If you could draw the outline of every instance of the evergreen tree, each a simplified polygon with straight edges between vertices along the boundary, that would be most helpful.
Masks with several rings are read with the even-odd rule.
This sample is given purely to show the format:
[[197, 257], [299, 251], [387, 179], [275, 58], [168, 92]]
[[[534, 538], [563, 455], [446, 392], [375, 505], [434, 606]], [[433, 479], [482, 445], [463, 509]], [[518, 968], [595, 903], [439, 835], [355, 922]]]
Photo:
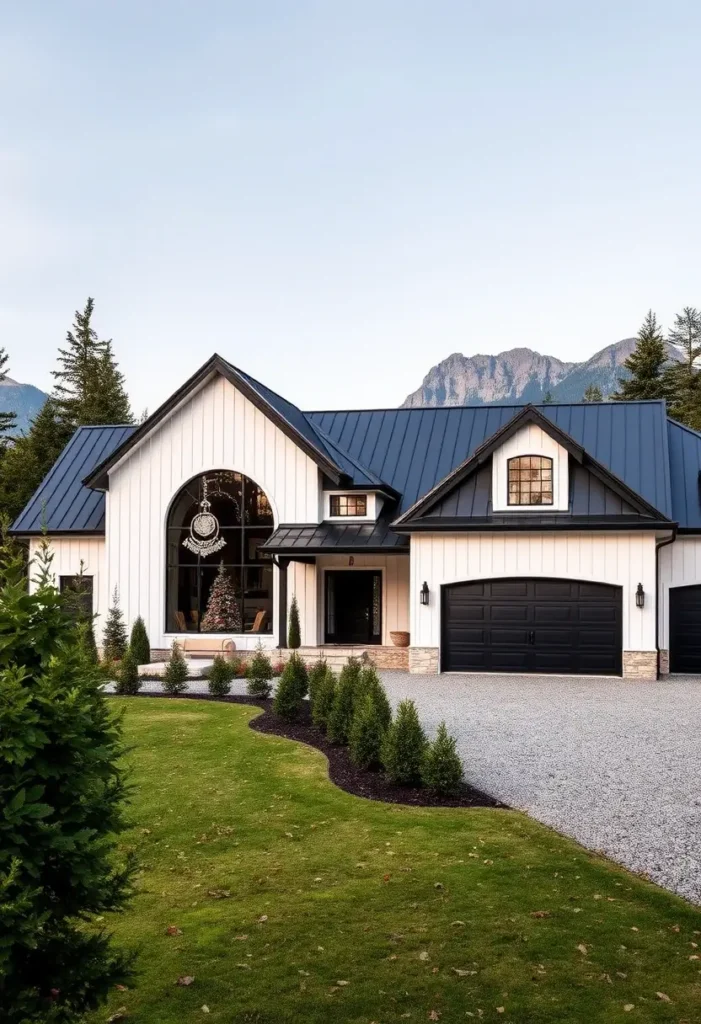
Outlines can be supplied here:
[[293, 721], [299, 718], [302, 710], [304, 698], [307, 692], [308, 681], [306, 668], [298, 653], [294, 652], [287, 663], [278, 683], [273, 705], [274, 712], [288, 720]]
[[361, 694], [371, 696], [384, 730], [388, 729], [392, 718], [391, 706], [384, 687], [377, 672], [374, 667], [366, 667], [362, 669], [359, 684], [359, 690]]
[[139, 691], [141, 687], [141, 681], [138, 670], [138, 663], [132, 649], [128, 648], [123, 657], [118, 671], [116, 687], [116, 693], [120, 695], [136, 695]]
[[187, 679], [189, 674], [187, 663], [178, 642], [174, 640], [171, 647], [171, 652], [164, 673], [163, 691], [169, 695], [176, 696], [188, 689]]
[[417, 709], [412, 700], [404, 700], [399, 705], [395, 720], [387, 731], [382, 747], [382, 759], [388, 778], [393, 782], [400, 785], [414, 785], [420, 782], [427, 741], [419, 720]]
[[351, 759], [354, 763], [363, 768], [374, 769], [381, 765], [381, 752], [386, 730], [381, 713], [376, 704], [371, 693], [367, 693], [356, 707], [354, 714], [349, 737], [349, 751]]
[[326, 730], [331, 715], [335, 700], [337, 685], [337, 678], [331, 669], [327, 668], [323, 679], [316, 683], [312, 707], [312, 720], [315, 725]]
[[124, 749], [119, 721], [100, 692], [102, 679], [73, 641], [75, 629], [51, 580], [51, 557], [45, 544], [32, 568], [37, 588], [28, 594], [24, 559], [6, 550], [0, 551], [0, 637], [0, 809], [0, 1017], [8, 1024], [75, 1022], [102, 1003], [114, 985], [128, 980], [130, 959], [115, 949], [112, 938], [98, 925], [104, 914], [124, 908], [130, 893], [133, 864], [121, 863], [115, 837], [124, 830]]
[[422, 779], [424, 784], [435, 792], [442, 795], [452, 795], [459, 789], [463, 778], [463, 766], [456, 749], [456, 739], [448, 734], [445, 722], [441, 721], [435, 739], [427, 748], [424, 757], [422, 769]]
[[543, 398], [543, 404], [553, 404], [554, 401], [552, 393], [548, 390]]
[[314, 704], [317, 687], [325, 677], [327, 672], [327, 664], [325, 658], [319, 657], [310, 670], [308, 677], [309, 697], [312, 705]]
[[201, 620], [201, 632], [225, 632], [240, 633], [242, 629], [241, 610], [236, 594], [234, 582], [226, 570], [222, 561], [211, 589], [205, 614]]
[[685, 307], [681, 314], [676, 314], [674, 327], [669, 331], [668, 340], [678, 348], [684, 357], [682, 362], [674, 362], [664, 371], [664, 382], [668, 398], [670, 415], [675, 419], [695, 429], [701, 429], [701, 377], [697, 364], [701, 351], [701, 312], [693, 307]]
[[600, 389], [597, 385], [591, 384], [584, 390], [583, 402], [590, 403], [603, 402], [603, 397]]
[[232, 671], [232, 667], [220, 654], [213, 659], [213, 663], [207, 675], [209, 693], [214, 696], [225, 696], [229, 694], [231, 687], [231, 681], [233, 677]]
[[29, 433], [17, 436], [12, 444], [8, 445], [3, 454], [0, 473], [0, 510], [12, 521], [19, 515], [70, 439], [73, 428], [59, 419], [56, 403], [49, 397], [31, 423]]
[[251, 695], [261, 698], [269, 698], [272, 688], [273, 669], [270, 659], [265, 653], [260, 639], [256, 646], [255, 652], [247, 667], [246, 673], [247, 679], [247, 692]]
[[139, 615], [134, 622], [131, 632], [129, 644], [129, 648], [133, 655], [138, 665], [150, 664], [151, 658], [151, 652], [149, 639], [143, 618]]
[[122, 612], [119, 606], [119, 598], [118, 589], [116, 586], [113, 593], [113, 603], [109, 609], [103, 637], [103, 658], [109, 661], [120, 660], [124, 655], [128, 646], [127, 635], [127, 630], [123, 620]]
[[299, 611], [296, 595], [293, 595], [290, 609], [288, 633], [288, 647], [293, 650], [297, 650], [301, 645], [301, 633]]
[[114, 359], [111, 341], [100, 341], [92, 325], [94, 300], [89, 297], [82, 312], [76, 310], [73, 328], [67, 332], [66, 347], [59, 349], [59, 369], [52, 372], [56, 380], [54, 394], [61, 420], [74, 428], [80, 425], [131, 423], [133, 418], [124, 386], [124, 379]]
[[89, 662], [94, 665], [98, 664], [99, 659], [94, 635], [90, 581], [85, 575], [85, 563], [81, 560], [78, 575], [69, 587], [63, 590], [62, 595], [64, 609], [71, 620], [75, 623], [78, 642]]
[[348, 744], [356, 703], [361, 693], [361, 666], [357, 659], [349, 658], [347, 663], [341, 671], [332, 709], [328, 721], [328, 736], [333, 743], [342, 744]]
[[663, 372], [663, 368], [667, 358], [664, 339], [655, 314], [649, 310], [638, 333], [636, 348], [623, 364], [631, 374], [630, 379], [619, 378], [619, 390], [610, 397], [615, 400], [659, 399], [666, 397], [666, 389]]
[[[16, 425], [16, 413], [9, 411], [0, 411], [0, 449], [6, 445], [7, 441], [6, 434], [14, 429]], [[0, 383], [4, 381], [7, 377], [8, 371], [7, 365], [9, 358], [4, 347], [0, 347]]]

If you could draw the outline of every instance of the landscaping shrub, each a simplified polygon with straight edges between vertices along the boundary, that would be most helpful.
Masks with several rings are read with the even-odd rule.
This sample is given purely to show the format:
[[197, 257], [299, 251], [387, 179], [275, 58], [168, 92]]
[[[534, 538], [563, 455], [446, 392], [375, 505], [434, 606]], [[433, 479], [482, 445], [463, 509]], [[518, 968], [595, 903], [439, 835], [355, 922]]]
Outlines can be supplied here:
[[284, 670], [286, 662], [282, 661], [277, 661], [273, 666], [273, 677], [277, 678], [281, 676]]
[[367, 693], [362, 697], [354, 713], [349, 740], [349, 751], [351, 759], [354, 763], [363, 768], [372, 769], [378, 768], [381, 763], [381, 751], [386, 729], [380, 712], [371, 693]]
[[427, 748], [424, 754], [422, 769], [422, 782], [439, 795], [451, 795], [457, 792], [463, 780], [463, 767], [462, 762], [456, 750], [456, 739], [448, 734], [444, 720], [439, 725], [435, 739]]
[[151, 656], [150, 642], [142, 616], [138, 616], [134, 622], [130, 637], [129, 647], [138, 665], [150, 664]]
[[356, 658], [350, 658], [341, 671], [332, 709], [328, 721], [328, 736], [333, 743], [342, 744], [348, 744], [356, 700], [359, 696], [361, 677], [361, 667]]
[[294, 720], [298, 718], [303, 706], [303, 701], [307, 691], [307, 671], [304, 664], [297, 654], [293, 652], [279, 680], [273, 704], [274, 711], [282, 717], [288, 720]]
[[392, 717], [391, 706], [384, 687], [375, 667], [367, 667], [362, 669], [359, 684], [359, 692], [364, 695], [368, 694], [372, 696], [384, 730], [388, 730]]
[[314, 724], [326, 730], [333, 707], [336, 693], [337, 681], [336, 677], [331, 669], [327, 668], [323, 679], [317, 683], [311, 710], [312, 718]]
[[164, 692], [170, 695], [177, 695], [183, 692], [187, 689], [187, 681], [189, 673], [187, 663], [179, 646], [176, 641], [173, 641], [170, 656], [166, 666], [163, 678], [163, 688]]
[[260, 698], [267, 699], [270, 695], [272, 688], [271, 680], [273, 676], [273, 669], [270, 659], [265, 653], [261, 641], [258, 641], [255, 652], [247, 667], [247, 691], [250, 695]]
[[103, 636], [103, 659], [112, 661], [119, 660], [124, 656], [128, 645], [126, 628], [119, 605], [118, 589], [115, 587], [113, 595], [113, 602], [109, 610]]
[[209, 694], [216, 696], [225, 696], [229, 694], [231, 687], [231, 681], [234, 677], [234, 671], [231, 666], [222, 655], [216, 655], [212, 665], [209, 669], [207, 675]]
[[404, 700], [399, 705], [395, 720], [388, 729], [382, 747], [382, 761], [389, 779], [396, 784], [405, 785], [413, 785], [421, 783], [421, 773], [427, 741], [419, 720], [416, 706], [412, 700]]
[[124, 830], [124, 750], [120, 722], [101, 693], [102, 678], [75, 642], [75, 628], [52, 582], [51, 554], [44, 543], [30, 569], [36, 588], [28, 592], [24, 559], [9, 549], [0, 549], [0, 816], [0, 1017], [4, 1024], [71, 1024], [100, 1005], [115, 985], [129, 981], [131, 959], [115, 948], [111, 936], [98, 925], [105, 914], [123, 909], [130, 893], [133, 865], [120, 859], [115, 836]]
[[138, 693], [141, 687], [141, 681], [138, 670], [138, 663], [130, 647], [128, 648], [119, 666], [116, 684], [116, 693], [122, 695], [134, 695]]
[[301, 633], [299, 611], [296, 595], [293, 595], [290, 608], [288, 632], [288, 647], [293, 650], [297, 650], [301, 645]]
[[90, 664], [94, 666], [99, 666], [99, 658], [94, 633], [93, 623], [91, 619], [87, 619], [77, 623], [76, 627], [79, 647]]
[[313, 706], [314, 703], [316, 690], [319, 684], [325, 677], [327, 670], [327, 664], [325, 658], [321, 657], [309, 668], [308, 678], [309, 698]]

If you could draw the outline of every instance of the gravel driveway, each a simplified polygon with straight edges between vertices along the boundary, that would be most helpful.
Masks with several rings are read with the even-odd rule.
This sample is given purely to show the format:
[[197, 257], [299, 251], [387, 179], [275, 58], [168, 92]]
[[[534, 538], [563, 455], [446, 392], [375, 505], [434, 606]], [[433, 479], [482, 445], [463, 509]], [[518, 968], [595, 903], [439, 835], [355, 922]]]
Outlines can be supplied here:
[[606, 679], [461, 675], [421, 676], [385, 671], [382, 678], [394, 703], [408, 695], [416, 701], [424, 725], [431, 733], [442, 718], [457, 737], [468, 781], [548, 825], [695, 902], [701, 904], [701, 679], [679, 677], [666, 682], [638, 683]]

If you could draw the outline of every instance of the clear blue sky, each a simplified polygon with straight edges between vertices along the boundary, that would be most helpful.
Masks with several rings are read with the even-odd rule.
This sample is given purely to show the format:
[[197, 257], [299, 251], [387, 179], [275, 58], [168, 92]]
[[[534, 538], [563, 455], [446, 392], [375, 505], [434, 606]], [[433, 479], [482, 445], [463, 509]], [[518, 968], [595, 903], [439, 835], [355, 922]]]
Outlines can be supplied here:
[[74, 309], [93, 294], [100, 334], [112, 337], [136, 408], [152, 409], [215, 350], [306, 407], [397, 405], [435, 362], [453, 352], [492, 352], [522, 345], [577, 360], [636, 330], [648, 306], [667, 324], [683, 304], [701, 305], [701, 69], [701, 6], [693, 0], [564, 0], [275, 0], [214, 2], [189, 0], [3, 0], [0, 21], [0, 342], [9, 350], [13, 377], [45, 388]]

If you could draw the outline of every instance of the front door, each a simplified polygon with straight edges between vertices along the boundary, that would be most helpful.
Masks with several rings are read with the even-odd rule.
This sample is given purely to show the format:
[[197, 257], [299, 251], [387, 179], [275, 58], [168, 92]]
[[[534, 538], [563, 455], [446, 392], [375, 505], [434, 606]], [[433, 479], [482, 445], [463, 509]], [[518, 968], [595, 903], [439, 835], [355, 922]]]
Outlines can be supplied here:
[[382, 600], [380, 571], [349, 570], [345, 571], [331, 571], [326, 573], [326, 604], [325, 643], [352, 645], [380, 644], [382, 632], [381, 613]]

